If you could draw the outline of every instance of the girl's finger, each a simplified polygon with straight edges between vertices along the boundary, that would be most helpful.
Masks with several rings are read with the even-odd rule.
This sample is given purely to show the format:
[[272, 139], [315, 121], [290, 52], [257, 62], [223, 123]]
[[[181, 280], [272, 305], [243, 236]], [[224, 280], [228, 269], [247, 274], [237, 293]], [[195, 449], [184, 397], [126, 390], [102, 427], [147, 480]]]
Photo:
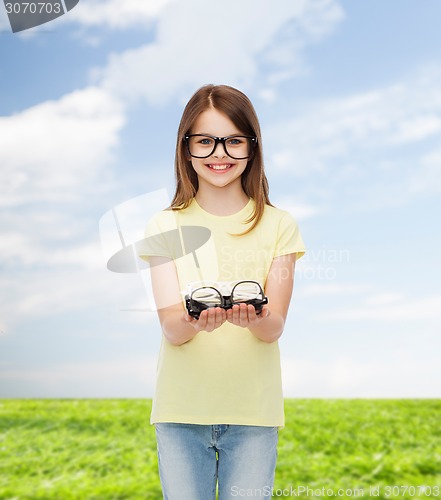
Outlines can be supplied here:
[[212, 331], [214, 329], [215, 317], [215, 309], [211, 309], [211, 308], [207, 310], [206, 321], [204, 330], [205, 330], [208, 332]]
[[208, 319], [208, 311], [206, 310], [204, 310], [200, 313], [199, 318], [196, 322], [197, 329], [200, 331], [200, 330], [204, 330], [206, 328]]
[[240, 306], [238, 305], [234, 305], [232, 308], [232, 320], [233, 324], [239, 325], [240, 323]]
[[247, 304], [242, 303], [241, 305], [240, 303], [240, 326], [244, 327], [248, 326], [249, 321], [248, 314], [248, 308]]
[[267, 305], [264, 305], [262, 309], [262, 311], [260, 315], [261, 318], [265, 318], [269, 316], [271, 313], [271, 312]]
[[216, 313], [215, 320], [216, 328], [217, 328], [225, 321], [226, 317], [226, 315], [225, 310], [219, 307], [217, 308], [216, 309]]
[[251, 322], [255, 321], [257, 318], [257, 316], [256, 311], [254, 306], [250, 304], [247, 308], [248, 320]]
[[214, 308], [212, 308], [208, 310], [206, 330], [210, 332], [219, 327], [222, 323], [222, 312], [223, 312], [222, 308], [218, 307]]

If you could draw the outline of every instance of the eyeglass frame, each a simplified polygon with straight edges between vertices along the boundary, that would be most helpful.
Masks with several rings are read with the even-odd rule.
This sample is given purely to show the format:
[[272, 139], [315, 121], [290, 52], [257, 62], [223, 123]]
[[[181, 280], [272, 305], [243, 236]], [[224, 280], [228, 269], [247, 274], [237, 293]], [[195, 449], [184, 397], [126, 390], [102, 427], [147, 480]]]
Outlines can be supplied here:
[[[218, 289], [213, 286], [202, 286], [191, 291], [191, 294], [185, 295], [185, 302], [187, 311], [189, 315], [198, 320], [199, 316], [203, 310], [205, 310], [216, 307], [220, 307], [226, 310], [231, 309], [234, 305], [243, 303], [254, 305], [257, 314], [261, 314], [263, 305], [268, 304], [268, 299], [265, 295], [261, 285], [257, 282], [252, 280], [243, 280], [236, 283], [231, 290], [230, 295], [223, 295]], [[233, 302], [232, 298], [235, 288], [242, 283], [252, 283], [258, 285], [262, 299], [250, 299], [237, 302]], [[217, 292], [221, 300], [221, 305], [207, 305], [202, 302], [192, 298], [193, 293], [203, 289], [211, 289]], [[194, 309], [193, 305], [197, 306]]]
[[[208, 134], [186, 134], [183, 139], [187, 146], [187, 150], [191, 157], [202, 159], [207, 158], [212, 155], [215, 151], [219, 143], [221, 143], [223, 147], [225, 152], [229, 157], [237, 160], [248, 159], [252, 157], [254, 149], [257, 145], [258, 140], [256, 136], [249, 136], [237, 134], [229, 136], [224, 137], [220, 137], [212, 136]], [[245, 157], [236, 157], [232, 156], [228, 153], [225, 141], [233, 138], [241, 138], [250, 139], [252, 148], [249, 155]], [[210, 138], [214, 140], [214, 146], [212, 150], [208, 155], [204, 156], [196, 156], [191, 153], [190, 148], [189, 141], [190, 137], [206, 137]]]

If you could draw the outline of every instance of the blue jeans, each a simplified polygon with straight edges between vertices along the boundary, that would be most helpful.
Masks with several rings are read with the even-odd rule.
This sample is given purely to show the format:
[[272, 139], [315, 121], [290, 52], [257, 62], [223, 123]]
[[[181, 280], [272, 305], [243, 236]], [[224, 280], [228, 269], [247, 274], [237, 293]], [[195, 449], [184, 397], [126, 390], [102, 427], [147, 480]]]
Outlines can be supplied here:
[[270, 498], [274, 480], [277, 453], [278, 427], [270, 427], [235, 425], [202, 425], [171, 423], [155, 423], [158, 448], [159, 473], [165, 500], [216, 500], [216, 484], [218, 483], [219, 500], [235, 498]]

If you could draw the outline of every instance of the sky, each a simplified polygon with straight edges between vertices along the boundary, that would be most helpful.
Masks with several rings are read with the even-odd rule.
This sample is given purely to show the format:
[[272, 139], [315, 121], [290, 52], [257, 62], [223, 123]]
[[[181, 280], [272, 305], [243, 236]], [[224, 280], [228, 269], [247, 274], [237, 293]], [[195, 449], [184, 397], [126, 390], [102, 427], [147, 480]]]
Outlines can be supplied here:
[[161, 332], [148, 287], [148, 270], [125, 275], [107, 270], [107, 260], [122, 246], [116, 231], [115, 214], [127, 246], [142, 236], [148, 217], [165, 206], [174, 193], [173, 161], [177, 129], [184, 105], [197, 88], [207, 83], [233, 85], [249, 95], [261, 122], [265, 163], [272, 204], [290, 211], [297, 219], [308, 253], [296, 265], [294, 293], [281, 344], [284, 396], [300, 398], [439, 398], [441, 394], [441, 294], [440, 290], [441, 136], [441, 3], [437, 0], [416, 1], [296, 0], [224, 0], [221, 4], [199, 0], [125, 0], [83, 0], [71, 11], [48, 24], [13, 34], [2, 2], [0, 11], [0, 398], [152, 398]]

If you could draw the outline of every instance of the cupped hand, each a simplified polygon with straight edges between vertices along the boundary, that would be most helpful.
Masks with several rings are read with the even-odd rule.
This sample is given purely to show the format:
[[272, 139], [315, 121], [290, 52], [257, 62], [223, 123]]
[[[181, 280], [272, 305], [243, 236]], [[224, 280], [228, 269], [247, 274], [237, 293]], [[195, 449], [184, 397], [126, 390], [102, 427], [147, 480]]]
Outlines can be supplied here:
[[217, 307], [215, 308], [211, 308], [204, 310], [200, 313], [199, 319], [196, 319], [186, 313], [185, 320], [193, 326], [197, 332], [204, 331], [211, 332], [219, 327], [226, 321], [227, 317], [226, 311], [223, 308]]
[[250, 304], [243, 304], [235, 304], [232, 308], [227, 311], [227, 321], [237, 326], [243, 327], [250, 328], [260, 323], [264, 319], [270, 315], [270, 311], [267, 306], [263, 306], [261, 313], [257, 314], [254, 306]]

